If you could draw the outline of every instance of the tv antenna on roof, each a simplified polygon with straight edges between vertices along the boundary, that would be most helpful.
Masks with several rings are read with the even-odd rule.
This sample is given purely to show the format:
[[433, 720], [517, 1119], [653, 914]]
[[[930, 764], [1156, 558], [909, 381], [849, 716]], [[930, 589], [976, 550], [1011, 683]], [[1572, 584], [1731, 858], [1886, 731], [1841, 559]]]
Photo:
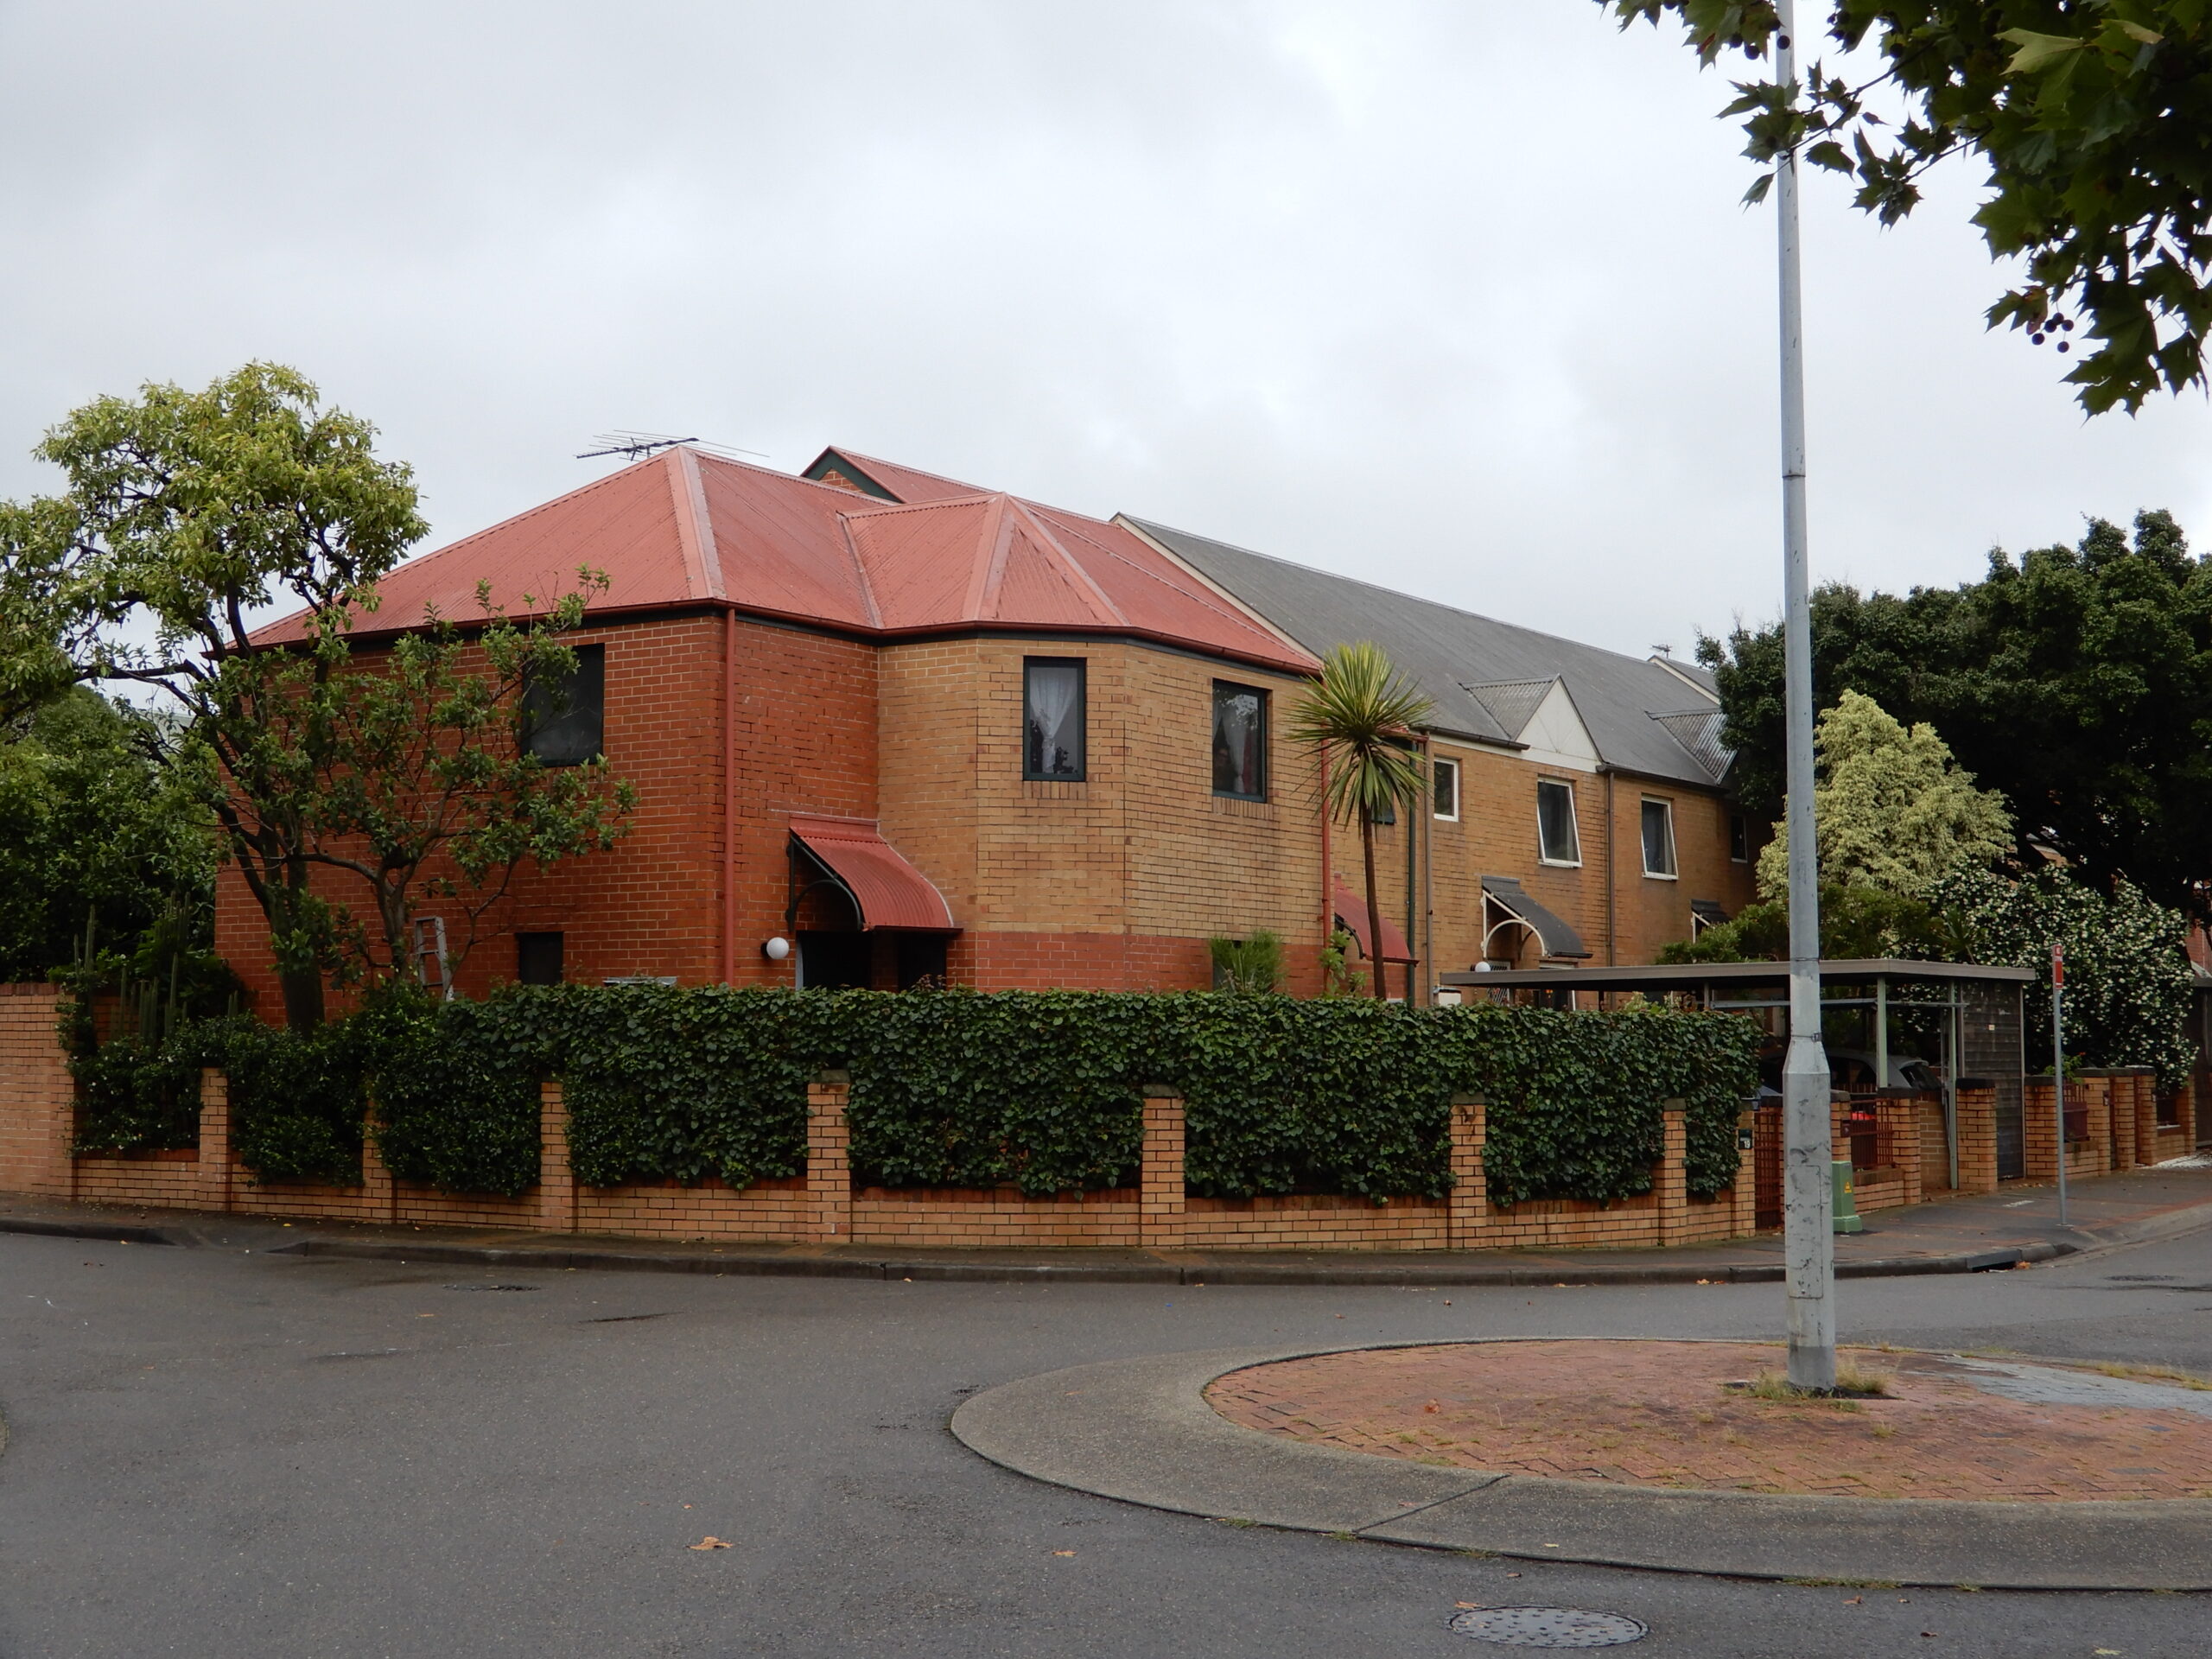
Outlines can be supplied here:
[[640, 461], [667, 448], [681, 445], [690, 445], [714, 454], [727, 456], [746, 455], [766, 460], [764, 453], [703, 441], [696, 437], [620, 429], [594, 435], [593, 442], [603, 447], [579, 453], [577, 460], [620, 454], [631, 461]]

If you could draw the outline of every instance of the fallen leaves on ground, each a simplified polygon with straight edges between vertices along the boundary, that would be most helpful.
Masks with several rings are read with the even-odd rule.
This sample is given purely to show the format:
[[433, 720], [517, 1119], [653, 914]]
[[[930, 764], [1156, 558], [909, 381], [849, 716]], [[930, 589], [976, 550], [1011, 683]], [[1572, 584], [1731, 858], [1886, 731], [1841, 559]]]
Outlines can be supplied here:
[[733, 1548], [732, 1544], [710, 1535], [703, 1537], [701, 1542], [685, 1547], [695, 1552]]

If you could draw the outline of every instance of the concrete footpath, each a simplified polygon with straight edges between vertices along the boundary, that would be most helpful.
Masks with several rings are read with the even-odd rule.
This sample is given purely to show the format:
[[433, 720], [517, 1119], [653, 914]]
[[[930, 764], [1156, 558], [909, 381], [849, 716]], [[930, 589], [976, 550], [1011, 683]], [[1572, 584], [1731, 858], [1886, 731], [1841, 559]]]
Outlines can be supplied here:
[[[650, 1240], [515, 1230], [368, 1226], [331, 1222], [284, 1224], [252, 1215], [75, 1205], [0, 1193], [0, 1230], [181, 1246], [210, 1245], [366, 1259], [660, 1272], [891, 1279], [1236, 1285], [1596, 1285], [1779, 1281], [1783, 1274], [1778, 1235], [1673, 1249], [1498, 1252], [1236, 1252], [1113, 1250], [950, 1250], [874, 1245], [817, 1246]], [[1838, 1275], [1846, 1279], [1987, 1271], [2172, 1236], [2212, 1225], [2212, 1167], [2164, 1166], [2072, 1185], [2067, 1226], [2059, 1225], [2055, 1189], [2029, 1185], [1867, 1216], [1866, 1232], [1836, 1238]]]

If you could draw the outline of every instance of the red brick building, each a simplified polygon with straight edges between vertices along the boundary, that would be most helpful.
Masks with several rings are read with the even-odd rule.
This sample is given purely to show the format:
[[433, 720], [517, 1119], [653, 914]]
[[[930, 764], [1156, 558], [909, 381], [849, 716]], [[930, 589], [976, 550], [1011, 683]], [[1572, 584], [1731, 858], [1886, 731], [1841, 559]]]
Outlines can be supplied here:
[[[1690, 670], [1597, 652], [1122, 518], [1103, 521], [832, 449], [797, 478], [678, 447], [397, 569], [355, 641], [365, 652], [426, 612], [468, 617], [480, 580], [512, 613], [593, 566], [611, 585], [573, 641], [583, 654], [571, 713], [531, 734], [549, 764], [603, 752], [640, 797], [629, 836], [614, 851], [518, 875], [494, 937], [457, 974], [467, 992], [500, 978], [903, 985], [927, 975], [982, 987], [1188, 988], [1211, 983], [1207, 938], [1268, 928], [1284, 938], [1294, 990], [1319, 988], [1319, 950], [1338, 918], [1365, 936], [1356, 838], [1324, 824], [1310, 763], [1282, 738], [1288, 702], [1336, 638], [1376, 638], [1437, 698], [1438, 802], [1417, 823], [1387, 830], [1385, 957], [1455, 969], [1478, 958], [1645, 960], [1660, 944], [1749, 897], [1750, 827], [1730, 829], [1711, 690]], [[270, 1010], [278, 1006], [258, 910], [231, 875], [219, 897], [218, 944]]]

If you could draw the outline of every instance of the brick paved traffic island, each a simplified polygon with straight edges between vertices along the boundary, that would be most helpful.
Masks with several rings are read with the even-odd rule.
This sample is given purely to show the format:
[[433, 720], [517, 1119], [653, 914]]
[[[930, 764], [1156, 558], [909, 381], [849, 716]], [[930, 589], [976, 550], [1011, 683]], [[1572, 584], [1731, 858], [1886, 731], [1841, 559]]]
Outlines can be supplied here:
[[1217, 1377], [1205, 1398], [1229, 1421], [1277, 1436], [1424, 1465], [1651, 1488], [1885, 1498], [2061, 1501], [2212, 1497], [2212, 1386], [2170, 1373], [1984, 1355], [1852, 1349], [1843, 1363], [1885, 1377], [1886, 1396], [1838, 1401], [1763, 1398], [1745, 1386], [1784, 1368], [1779, 1344], [1670, 1341], [1539, 1340], [1465, 1343], [1352, 1351], [1256, 1365]]

